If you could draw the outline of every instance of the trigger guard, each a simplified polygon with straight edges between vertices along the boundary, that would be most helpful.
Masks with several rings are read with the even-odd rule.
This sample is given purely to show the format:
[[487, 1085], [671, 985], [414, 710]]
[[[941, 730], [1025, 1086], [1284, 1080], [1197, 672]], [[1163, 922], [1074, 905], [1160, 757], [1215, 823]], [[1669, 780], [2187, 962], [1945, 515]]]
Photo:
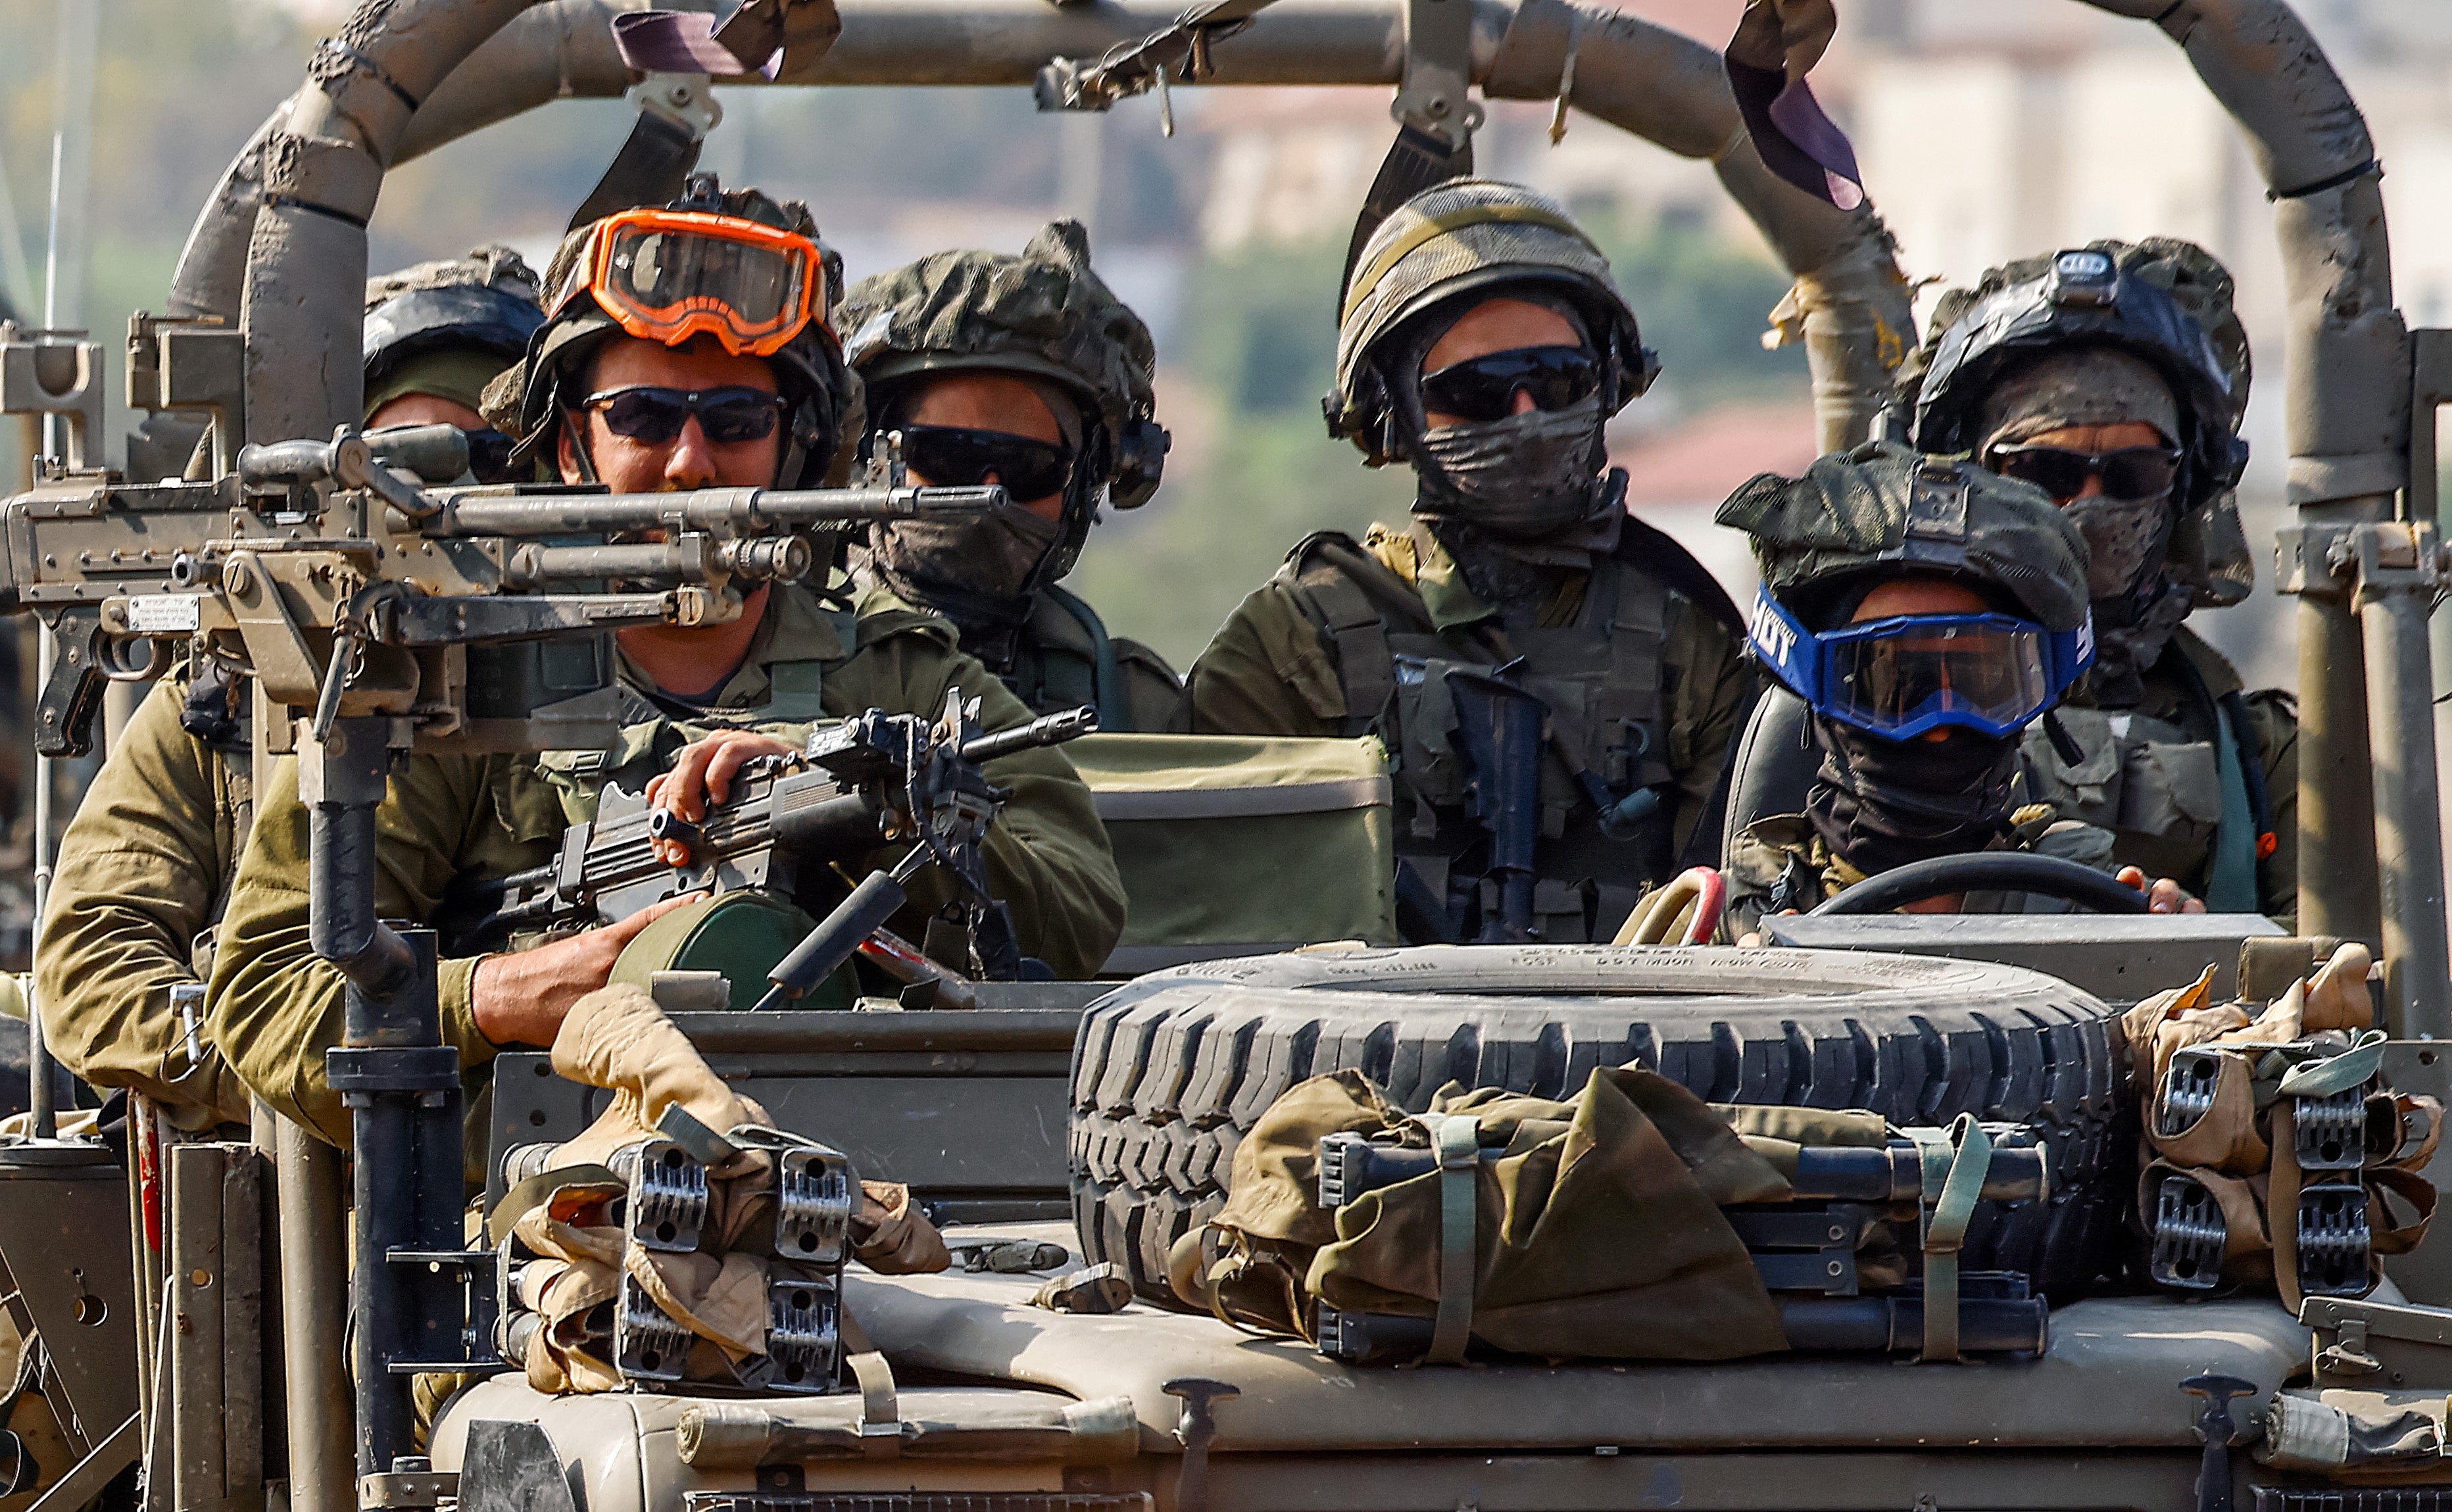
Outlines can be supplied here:
[[[100, 637], [95, 650], [96, 665], [107, 678], [115, 682], [140, 682], [153, 680], [168, 669], [171, 653], [165, 642], [151, 636]], [[141, 664], [128, 660], [128, 650], [134, 645], [142, 645], [146, 651], [146, 658]]]

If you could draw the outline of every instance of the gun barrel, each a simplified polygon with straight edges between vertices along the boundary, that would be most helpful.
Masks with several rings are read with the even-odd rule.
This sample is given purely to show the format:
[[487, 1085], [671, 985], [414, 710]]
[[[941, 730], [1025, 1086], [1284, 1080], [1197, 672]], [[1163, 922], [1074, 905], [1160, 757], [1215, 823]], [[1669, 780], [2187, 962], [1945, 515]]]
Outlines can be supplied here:
[[1008, 499], [1001, 485], [782, 490], [725, 488], [658, 494], [544, 493], [501, 495], [446, 494], [445, 506], [422, 523], [426, 534], [438, 537], [524, 537], [646, 531], [718, 531], [739, 534], [907, 518], [978, 515], [1002, 507]]
[[976, 737], [960, 748], [962, 760], [975, 764], [982, 763], [1024, 750], [1056, 745], [1097, 731], [1097, 719], [1095, 708], [1085, 705], [1073, 710], [1057, 712], [1035, 719], [1023, 725]]
[[660, 541], [591, 546], [549, 546], [524, 542], [510, 553], [503, 579], [507, 587], [533, 588], [551, 583], [612, 579], [633, 581], [706, 582], [728, 575], [755, 580], [777, 579], [792, 581], [804, 578], [815, 564], [815, 555], [805, 537], [777, 536], [721, 540], [694, 533]]

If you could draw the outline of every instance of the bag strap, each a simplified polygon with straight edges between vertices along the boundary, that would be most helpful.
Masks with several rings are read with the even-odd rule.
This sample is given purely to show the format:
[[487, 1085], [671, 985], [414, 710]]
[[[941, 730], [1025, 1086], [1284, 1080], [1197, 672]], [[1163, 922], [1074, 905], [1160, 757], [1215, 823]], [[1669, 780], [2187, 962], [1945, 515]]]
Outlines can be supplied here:
[[1402, 588], [1401, 580], [1350, 539], [1334, 533], [1320, 533], [1300, 543], [1290, 557], [1298, 604], [1331, 640], [1348, 710], [1339, 733], [1350, 738], [1372, 733], [1395, 693], [1394, 669], [1386, 617], [1358, 578], [1373, 569]]
[[1480, 1162], [1477, 1117], [1465, 1114], [1423, 1114], [1415, 1120], [1430, 1131], [1437, 1156], [1440, 1181], [1440, 1284], [1432, 1342], [1424, 1363], [1438, 1365], [1461, 1365], [1471, 1341], [1477, 1236], [1477, 1183]]
[[1959, 1360], [1960, 1252], [1990, 1164], [1993, 1146], [1989, 1134], [1971, 1114], [1962, 1114], [1949, 1129], [1910, 1129], [1903, 1130], [1918, 1149], [1926, 1209], [1922, 1248], [1924, 1260], [1923, 1345], [1920, 1363]]
[[2256, 752], [2244, 722], [2234, 724], [2223, 701], [2214, 697], [2203, 675], [2184, 650], [2172, 657], [2192, 699], [2211, 717], [2221, 793], [2221, 807], [2206, 887], [2205, 906], [2215, 913], [2257, 912], [2261, 902], [2257, 873], [2264, 835], [2269, 828], [2249, 787], [2244, 758], [2257, 761], [2262, 788], [2261, 753]]
[[844, 1306], [838, 1310], [838, 1331], [861, 1397], [861, 1412], [859, 1432], [865, 1457], [872, 1459], [900, 1458], [901, 1446], [901, 1431], [897, 1386], [888, 1362]]
[[1093, 699], [1101, 728], [1112, 732], [1131, 729], [1130, 713], [1125, 702], [1117, 654], [1102, 619], [1086, 601], [1057, 584], [1050, 584], [1042, 591], [1048, 599], [1075, 620], [1093, 644], [1092, 674]]

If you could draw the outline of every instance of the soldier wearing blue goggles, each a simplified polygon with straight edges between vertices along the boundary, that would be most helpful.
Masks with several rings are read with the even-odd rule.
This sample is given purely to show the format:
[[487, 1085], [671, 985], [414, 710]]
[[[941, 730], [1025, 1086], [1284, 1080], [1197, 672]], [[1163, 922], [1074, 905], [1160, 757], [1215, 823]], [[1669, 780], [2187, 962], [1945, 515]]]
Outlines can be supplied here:
[[1749, 642], [1775, 677], [1820, 715], [1888, 740], [1903, 741], [1950, 725], [1996, 737], [2012, 736], [2051, 707], [2094, 659], [2090, 619], [2068, 631], [2051, 631], [2033, 621], [1997, 613], [1901, 616], [1853, 623], [1827, 632], [1811, 632], [1766, 589], [1759, 593], [1749, 625]]

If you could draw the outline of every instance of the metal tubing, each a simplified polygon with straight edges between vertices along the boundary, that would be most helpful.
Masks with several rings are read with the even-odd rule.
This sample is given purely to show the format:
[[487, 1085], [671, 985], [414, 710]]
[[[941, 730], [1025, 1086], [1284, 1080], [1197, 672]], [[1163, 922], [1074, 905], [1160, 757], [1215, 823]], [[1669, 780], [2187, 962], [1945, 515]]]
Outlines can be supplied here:
[[[2288, 310], [2284, 353], [2287, 494], [2306, 528], [2332, 533], [2392, 518], [2392, 496], [2406, 482], [2410, 361], [2407, 334], [2393, 305], [2388, 245], [2371, 137], [2352, 98], [2305, 26], [2283, 0], [2086, 0], [2111, 12], [2154, 20], [2183, 49], [2206, 88], [2241, 125], [2266, 185], [2274, 193]], [[2342, 585], [2310, 572], [2300, 606], [2300, 880], [2298, 926], [2302, 931], [2377, 940], [2383, 932], [2363, 638]], [[2411, 671], [2427, 686], [2423, 657]]]
[[475, 49], [524, 8], [528, 0], [360, 0], [334, 45], [320, 49], [308, 79], [286, 106], [264, 148], [261, 197], [254, 219], [239, 316], [247, 333], [247, 420], [250, 441], [328, 435], [337, 424], [358, 422], [363, 410], [363, 370], [359, 349], [366, 260], [366, 223], [415, 102], [425, 97]]
[[[351, 1269], [351, 1364], [356, 1382], [356, 1463], [360, 1476], [392, 1470], [396, 1460], [417, 1452], [409, 1376], [394, 1371], [394, 1363], [457, 1358], [465, 1347], [459, 1325], [443, 1332], [435, 1322], [460, 1316], [459, 1276], [392, 1262], [394, 1250], [431, 1252], [461, 1249], [461, 1098], [456, 1084], [449, 1088], [395, 1087], [343, 1092], [352, 1113], [354, 1251]], [[360, 1062], [369, 1070], [394, 1071], [404, 1051], [439, 1045], [436, 935], [431, 930], [411, 929], [402, 936], [414, 963], [408, 978], [387, 1001], [376, 1002], [353, 983], [347, 991], [345, 1037], [350, 1050], [372, 1049], [383, 1059]]]
[[[309, 807], [310, 942], [318, 956], [337, 966], [353, 985], [380, 997], [392, 995], [411, 969], [407, 950], [398, 934], [376, 920], [374, 902], [379, 874], [376, 809], [386, 792], [387, 720], [372, 717], [337, 719], [327, 739], [305, 742], [299, 754], [302, 796]], [[389, 1043], [381, 1037], [349, 1043]]]
[[346, 1368], [346, 1157], [297, 1124], [283, 1119], [276, 1131], [283, 1374], [287, 1410], [290, 1512], [356, 1512], [350, 1386]]
[[[39, 952], [57, 852], [54, 831], [54, 789], [57, 774], [53, 759], [37, 754], [34, 763], [33, 840], [33, 869], [34, 951]], [[29, 1109], [31, 1135], [40, 1141], [56, 1136], [55, 1079], [48, 1048], [41, 1002], [38, 996], [28, 1004]], [[50, 681], [58, 653], [57, 638], [49, 621], [38, 628], [38, 666], [46, 685]]]
[[[1889, 390], [1889, 372], [1915, 338], [1908, 298], [1887, 234], [1869, 207], [1842, 212], [1770, 174], [1745, 135], [1715, 50], [1698, 42], [1605, 7], [1568, 0], [1475, 0], [1473, 75], [1494, 98], [1547, 98], [1556, 90], [1572, 33], [1577, 58], [1572, 105], [1683, 156], [1708, 158], [1798, 282], [1797, 299], [1825, 445], [1858, 442]], [[792, 64], [775, 82], [787, 85], [1027, 85], [1052, 56], [1091, 57], [1171, 24], [1179, 0], [1104, 0], [1051, 7], [1042, 0], [844, 0], [842, 35], [813, 63]], [[636, 82], [610, 44], [609, 19], [648, 0], [547, 0], [503, 27], [429, 91], [408, 90], [425, 102], [383, 163], [397, 164], [558, 97], [616, 97]], [[226, 235], [226, 222], [257, 217], [254, 259], [339, 258], [317, 281], [320, 326], [295, 303], [278, 316], [296, 351], [329, 352], [322, 414], [287, 408], [259, 421], [250, 401], [251, 436], [327, 434], [358, 369], [341, 361], [341, 319], [338, 268], [363, 269], [364, 235], [309, 226], [281, 206], [256, 216], [266, 148], [253, 142], [227, 173], [190, 239], [173, 289], [176, 311], [236, 313], [218, 300], [240, 281], [230, 263], [248, 252], [247, 238]], [[1401, 0], [1277, 0], [1253, 29], [1215, 45], [1216, 85], [1394, 85], [1402, 70]], [[306, 91], [286, 108], [278, 130], [294, 136]], [[720, 10], [713, 0], [687, 0], [687, 9]]]
[[2428, 638], [2431, 587], [2363, 593], [2360, 612], [2367, 666], [2376, 678], [2368, 710], [2386, 985], [2395, 1038], [2452, 1039], [2452, 977], [2446, 977], [2452, 948], [2446, 930], [2445, 891]]

